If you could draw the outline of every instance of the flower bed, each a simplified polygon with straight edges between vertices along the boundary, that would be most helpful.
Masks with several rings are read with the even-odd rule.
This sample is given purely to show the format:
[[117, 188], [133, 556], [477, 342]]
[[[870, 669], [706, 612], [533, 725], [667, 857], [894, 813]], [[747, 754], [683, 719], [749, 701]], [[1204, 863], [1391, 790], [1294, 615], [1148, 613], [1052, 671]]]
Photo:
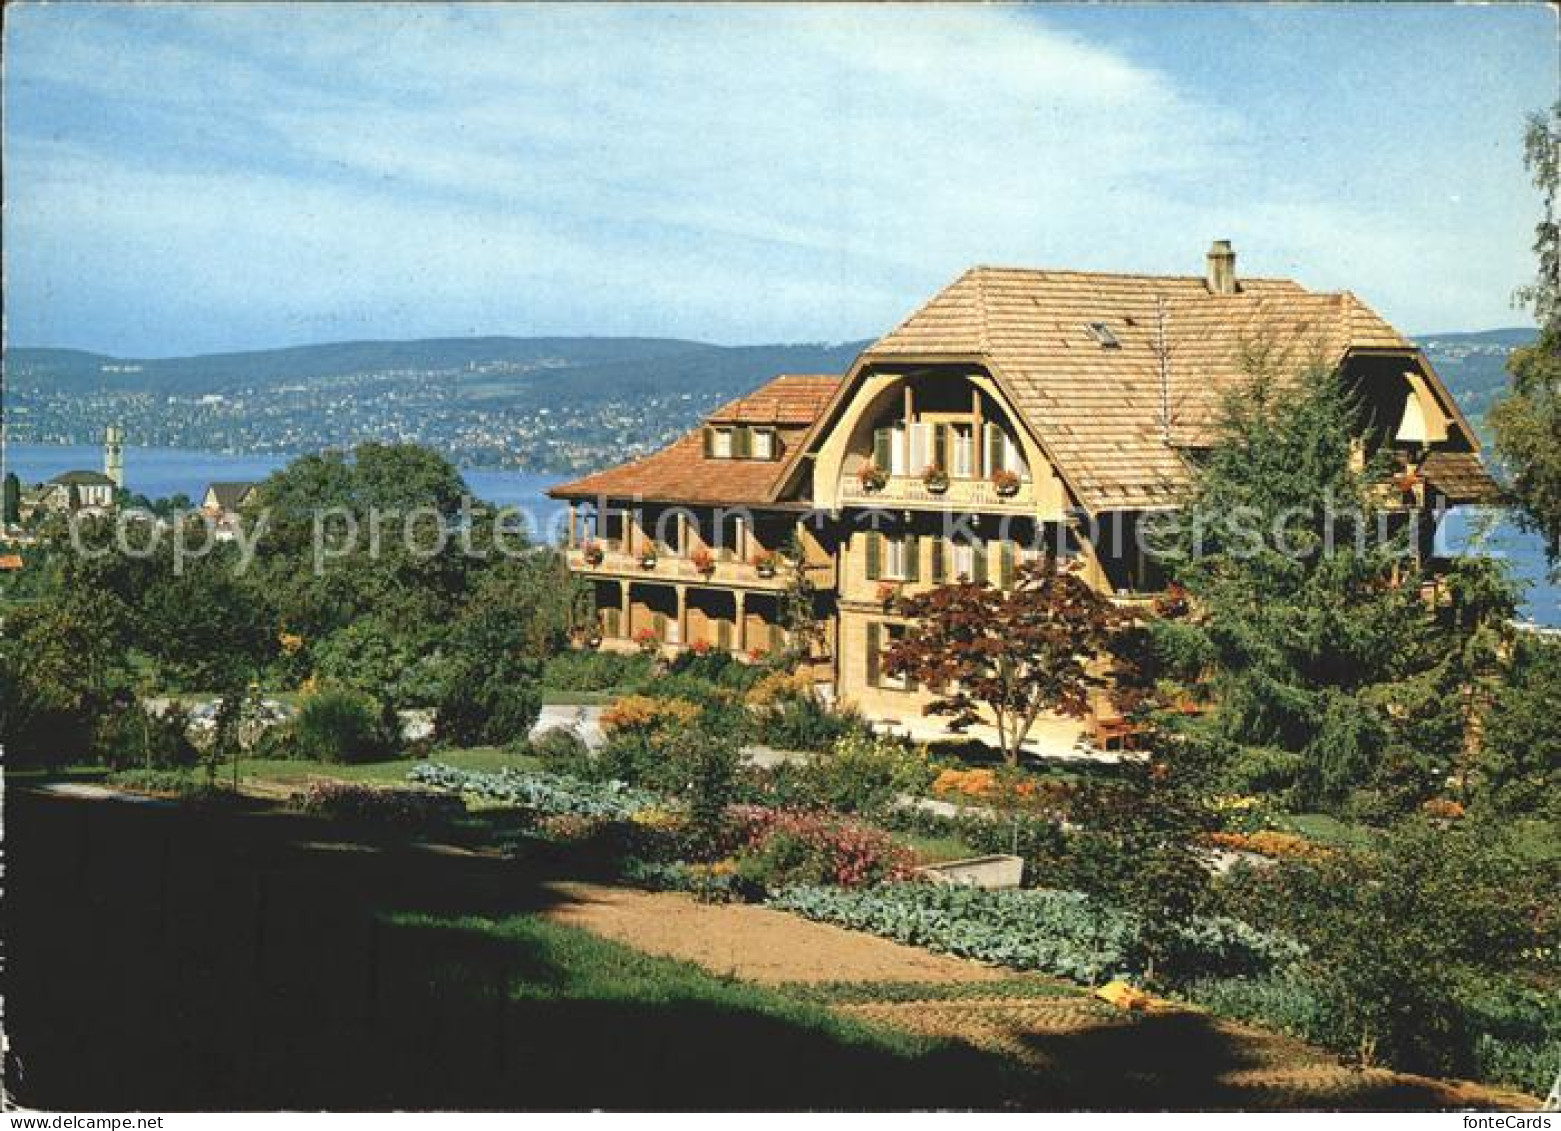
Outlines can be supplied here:
[[296, 807], [305, 813], [408, 830], [438, 826], [465, 811], [459, 797], [449, 797], [418, 790], [382, 788], [340, 781], [319, 780], [313, 782], [294, 799]]
[[655, 794], [617, 782], [593, 783], [562, 775], [506, 768], [494, 773], [469, 772], [439, 763], [425, 763], [414, 768], [408, 775], [410, 781], [448, 791], [468, 794], [533, 810], [545, 815], [570, 815], [627, 821], [640, 811], [659, 805], [659, 799]]
[[854, 887], [885, 881], [906, 879], [914, 873], [915, 855], [880, 828], [824, 812], [772, 809], [755, 806], [735, 806], [730, 812], [740, 844], [738, 869], [746, 878], [770, 888], [793, 884], [830, 884]]
[[[1041, 971], [1094, 985], [1106, 979], [1139, 975], [1146, 966], [1138, 917], [1071, 891], [994, 891], [923, 884], [891, 884], [865, 890], [851, 891], [820, 887], [795, 887], [772, 898], [770, 905], [824, 921], [955, 955], [1025, 970]], [[1179, 929], [1184, 972], [1266, 970], [1299, 956], [1300, 948], [1288, 939], [1259, 932], [1235, 920], [1200, 916]]]

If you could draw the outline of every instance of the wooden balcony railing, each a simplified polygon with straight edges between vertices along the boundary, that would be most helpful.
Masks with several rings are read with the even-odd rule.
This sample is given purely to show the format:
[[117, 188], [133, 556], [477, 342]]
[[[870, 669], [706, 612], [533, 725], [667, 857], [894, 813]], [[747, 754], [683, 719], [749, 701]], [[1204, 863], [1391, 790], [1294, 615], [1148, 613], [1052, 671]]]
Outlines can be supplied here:
[[1004, 496], [988, 479], [952, 478], [946, 490], [937, 493], [929, 489], [920, 476], [890, 476], [881, 489], [868, 490], [855, 475], [842, 478], [840, 497], [845, 504], [859, 506], [908, 506], [921, 509], [943, 509], [996, 512], [1034, 513], [1037, 503], [1035, 484], [1029, 480], [1022, 481], [1015, 492]]
[[[568, 552], [568, 562], [571, 569], [579, 572], [632, 580], [664, 581], [670, 583], [702, 584], [779, 591], [786, 589], [795, 569], [794, 564], [785, 559], [778, 559], [773, 570], [762, 571], [750, 563], [737, 560], [716, 560], [711, 570], [701, 571], [690, 558], [679, 555], [657, 554], [653, 565], [646, 566], [640, 556], [605, 550], [599, 563], [588, 562], [582, 549], [577, 548]], [[834, 584], [832, 565], [808, 566], [810, 578], [815, 586], [828, 588]]]

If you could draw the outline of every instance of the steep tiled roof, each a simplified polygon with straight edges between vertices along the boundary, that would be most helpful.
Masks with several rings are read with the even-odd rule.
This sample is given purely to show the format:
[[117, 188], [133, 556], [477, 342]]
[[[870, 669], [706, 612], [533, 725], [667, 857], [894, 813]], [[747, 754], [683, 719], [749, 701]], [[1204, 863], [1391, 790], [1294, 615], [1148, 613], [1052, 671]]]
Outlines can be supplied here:
[[809, 426], [817, 419], [842, 380], [839, 375], [817, 374], [795, 375], [779, 375], [756, 390], [723, 406], [710, 414], [708, 420], [713, 423], [737, 423]]
[[214, 501], [217, 506], [225, 510], [236, 510], [241, 506], [246, 498], [256, 487], [256, 483], [241, 481], [221, 481], [209, 483], [207, 490], [214, 497]]
[[1499, 487], [1488, 473], [1476, 454], [1467, 452], [1432, 451], [1421, 464], [1418, 472], [1432, 486], [1454, 503], [1493, 503], [1499, 501], [1501, 492]]
[[[1016, 404], [1084, 504], [1093, 510], [1173, 504], [1186, 482], [1186, 467], [1178, 449], [1207, 443], [1222, 393], [1243, 378], [1242, 348], [1260, 338], [1299, 362], [1315, 356], [1332, 366], [1350, 349], [1414, 350], [1414, 346], [1350, 293], [1315, 294], [1288, 280], [1243, 278], [1235, 295], [1212, 294], [1201, 277], [1125, 275], [979, 267], [967, 272], [862, 355], [867, 362], [902, 358], [985, 358], [995, 367]], [[1088, 328], [1099, 322], [1117, 343], [1105, 346]]]
[[838, 375], [781, 375], [746, 396], [721, 407], [708, 418], [713, 423], [771, 424], [795, 433], [777, 460], [715, 459], [705, 457], [702, 428], [691, 431], [667, 447], [644, 458], [553, 487], [547, 493], [555, 498], [635, 498], [649, 501], [728, 504], [770, 502], [806, 446], [801, 430], [812, 428], [841, 382]]

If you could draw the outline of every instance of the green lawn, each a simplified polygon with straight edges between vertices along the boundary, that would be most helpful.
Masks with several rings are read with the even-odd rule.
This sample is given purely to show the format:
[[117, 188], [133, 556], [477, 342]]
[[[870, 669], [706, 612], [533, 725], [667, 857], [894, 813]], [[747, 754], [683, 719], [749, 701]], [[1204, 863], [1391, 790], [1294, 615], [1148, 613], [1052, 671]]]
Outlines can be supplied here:
[[[326, 778], [345, 781], [387, 784], [404, 783], [409, 772], [424, 760], [407, 758], [384, 762], [359, 764], [331, 764], [305, 761], [244, 759], [239, 764], [241, 778], [287, 785], [303, 783], [311, 779]], [[437, 751], [427, 759], [470, 771], [491, 772], [502, 768], [537, 769], [540, 765], [534, 757], [513, 755], [499, 747], [487, 746]], [[224, 768], [219, 778], [231, 772]]]
[[932, 864], [970, 858], [981, 854], [960, 838], [952, 835], [938, 836], [906, 832], [894, 834], [894, 839], [912, 849], [920, 863]]

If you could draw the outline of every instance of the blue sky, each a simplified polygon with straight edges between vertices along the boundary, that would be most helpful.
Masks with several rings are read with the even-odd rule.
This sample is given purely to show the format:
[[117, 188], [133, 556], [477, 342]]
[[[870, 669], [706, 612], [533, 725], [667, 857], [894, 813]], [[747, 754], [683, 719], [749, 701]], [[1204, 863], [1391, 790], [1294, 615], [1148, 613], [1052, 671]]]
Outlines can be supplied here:
[[1351, 288], [1407, 332], [1518, 324], [1509, 294], [1534, 273], [1529, 247], [1539, 204], [1520, 163], [1522, 117], [1558, 97], [1556, 12], [1542, 5], [742, 7], [125, 5], [8, 6], [4, 30], [6, 342], [149, 356], [355, 338], [482, 334], [647, 334], [730, 342], [843, 340], [878, 335], [974, 262], [1193, 274], [1211, 238], [1233, 239], [1242, 273], [1291, 276], [1320, 289]]

